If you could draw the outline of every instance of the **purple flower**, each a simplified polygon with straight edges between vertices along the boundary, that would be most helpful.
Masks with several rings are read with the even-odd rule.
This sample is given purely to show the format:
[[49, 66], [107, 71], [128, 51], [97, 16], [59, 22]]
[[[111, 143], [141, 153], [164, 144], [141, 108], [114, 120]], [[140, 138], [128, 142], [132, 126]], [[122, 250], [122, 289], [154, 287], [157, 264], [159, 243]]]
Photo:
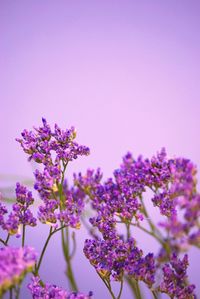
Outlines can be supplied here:
[[2, 225], [2, 228], [7, 231], [10, 235], [18, 234], [19, 236], [19, 228], [21, 223], [20, 222], [19, 216], [15, 212], [11, 212], [8, 216], [6, 220], [5, 219]]
[[[156, 270], [155, 263], [155, 258], [153, 254], [151, 253], [149, 253], [145, 256], [139, 256], [139, 259], [137, 256], [137, 252], [135, 253], [134, 249], [133, 252], [131, 252], [128, 258], [127, 267], [127, 271], [128, 275], [139, 281], [143, 281], [144, 282], [150, 287], [152, 287], [152, 286], [155, 281], [155, 274]], [[135, 257], [136, 254], [136, 259]]]
[[31, 272], [35, 264], [36, 260], [36, 254], [34, 249], [30, 247], [16, 248], [9, 247], [5, 247], [0, 249], [0, 296], [7, 290], [11, 287], [21, 282], [23, 279], [26, 273]]
[[36, 219], [29, 208], [29, 206], [33, 204], [34, 202], [34, 200], [31, 192], [27, 190], [27, 188], [19, 183], [17, 183], [16, 186], [16, 202], [13, 206], [13, 210], [15, 214], [19, 219], [20, 224], [32, 226], [35, 226], [37, 221]]
[[4, 223], [4, 215], [8, 213], [8, 211], [5, 205], [3, 205], [0, 201], [0, 225], [1, 227]]
[[163, 273], [163, 278], [161, 283], [158, 289], [161, 292], [168, 294], [170, 297], [175, 298], [185, 299], [186, 298], [191, 299], [195, 298], [194, 292], [195, 286], [193, 285], [188, 285], [187, 282], [187, 273], [186, 273], [188, 265], [188, 256], [186, 255], [185, 254], [182, 260], [178, 259], [177, 255], [173, 254], [171, 258], [170, 263], [165, 264], [162, 269]]
[[154, 282], [155, 268], [155, 262], [153, 254], [149, 254], [143, 258], [143, 254], [142, 250], [137, 247], [135, 241], [131, 238], [126, 242], [118, 237], [114, 239], [102, 240], [86, 240], [84, 247], [84, 252], [86, 256], [99, 274], [101, 277], [109, 279], [111, 277], [116, 280], [122, 280], [125, 273], [134, 279], [144, 281], [150, 288]]
[[[31, 192], [27, 190], [27, 188], [19, 183], [17, 183], [16, 186], [16, 201], [17, 202], [12, 205], [12, 210], [9, 214], [8, 213], [7, 209], [0, 203], [0, 223], [1, 227], [5, 230], [11, 235], [17, 234], [17, 236], [19, 235], [20, 225], [24, 225], [35, 226], [36, 224], [36, 219], [33, 215], [29, 207], [33, 204], [34, 200]], [[5, 217], [7, 213], [8, 215], [7, 217]]]
[[32, 281], [28, 286], [29, 290], [31, 291], [32, 297], [34, 299], [47, 299], [51, 298], [58, 299], [88, 299], [92, 298], [92, 292], [88, 292], [90, 293], [87, 295], [81, 294], [83, 293], [73, 292], [68, 292], [65, 290], [55, 285], [48, 284], [48, 283], [44, 285], [43, 282], [42, 284], [39, 277], [34, 277], [33, 276]]
[[[33, 160], [38, 163], [41, 163], [45, 165], [54, 165], [60, 161], [62, 161], [66, 163], [75, 159], [81, 155], [89, 155], [89, 148], [85, 146], [77, 144], [74, 140], [76, 136], [76, 132], [74, 127], [72, 127], [68, 130], [61, 130], [56, 123], [53, 131], [50, 126], [44, 118], [42, 120], [43, 126], [38, 128], [34, 128], [34, 131], [30, 131], [24, 130], [21, 135], [22, 135], [22, 139], [16, 139], [21, 145], [25, 153], [29, 154], [29, 161]], [[55, 152], [55, 160], [53, 157], [52, 152]]]
[[75, 228], [80, 228], [80, 219], [82, 212], [84, 208], [84, 198], [82, 194], [79, 189], [75, 188], [69, 188], [65, 180], [63, 188], [62, 200], [58, 199], [53, 199], [57, 197], [56, 196], [57, 191], [54, 192], [52, 188], [52, 193], [49, 192], [47, 198], [47, 195], [43, 196], [45, 192], [48, 192], [47, 190], [41, 188], [42, 195], [43, 199], [43, 204], [39, 206], [38, 215], [39, 220], [43, 223], [53, 224], [54, 226], [58, 222], [62, 222], [62, 225], [69, 226]]
[[35, 182], [34, 187], [38, 192], [43, 203], [39, 206], [38, 217], [42, 223], [50, 223], [54, 225], [59, 221], [66, 226], [79, 227], [80, 225], [80, 215], [84, 206], [82, 198], [77, 197], [78, 192], [71, 190], [64, 190], [64, 173], [68, 162], [73, 160], [80, 156], [89, 154], [89, 148], [85, 146], [81, 145], [74, 141], [76, 137], [76, 132], [74, 127], [63, 131], [56, 123], [53, 130], [44, 118], [42, 120], [43, 126], [34, 129], [34, 131], [30, 131], [24, 130], [22, 134], [22, 139], [16, 139], [21, 145], [25, 153], [29, 154], [29, 160], [33, 160], [38, 163], [42, 163], [44, 167], [42, 171], [36, 170], [35, 173]]

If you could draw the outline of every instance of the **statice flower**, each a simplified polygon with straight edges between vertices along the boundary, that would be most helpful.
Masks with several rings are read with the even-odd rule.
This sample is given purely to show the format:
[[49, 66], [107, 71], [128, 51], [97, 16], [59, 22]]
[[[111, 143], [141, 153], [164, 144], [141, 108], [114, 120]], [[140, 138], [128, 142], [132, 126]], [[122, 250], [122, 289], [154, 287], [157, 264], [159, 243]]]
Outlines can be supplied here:
[[[50, 126], [44, 118], [42, 120], [43, 126], [38, 128], [34, 128], [34, 131], [30, 131], [24, 130], [21, 135], [22, 135], [22, 139], [16, 139], [21, 145], [25, 153], [29, 154], [29, 160], [33, 160], [38, 163], [41, 163], [45, 165], [54, 165], [60, 161], [67, 162], [71, 161], [75, 159], [80, 155], [89, 155], [89, 148], [85, 146], [77, 144], [74, 140], [76, 136], [76, 131], [74, 127], [66, 130], [61, 130], [56, 123], [53, 131]], [[55, 160], [53, 157], [52, 152], [55, 152]]]
[[20, 223], [21, 225], [19, 217], [15, 212], [10, 212], [6, 220], [5, 219], [3, 223], [2, 224], [2, 228], [8, 232], [8, 234], [13, 235], [17, 234], [17, 237], [20, 236]]
[[190, 235], [188, 240], [189, 244], [194, 245], [199, 248], [200, 248], [200, 228], [195, 232], [190, 234]]
[[143, 192], [146, 186], [153, 188], [160, 188], [170, 181], [170, 171], [169, 167], [170, 167], [172, 161], [167, 159], [167, 155], [164, 148], [150, 159], [144, 159], [141, 155], [136, 159], [134, 159], [131, 153], [128, 153], [124, 156], [122, 166], [121, 164], [120, 170], [123, 171], [127, 175], [131, 176], [129, 181], [134, 182], [135, 190], [139, 193]]
[[13, 212], [12, 212], [8, 214], [8, 211], [6, 207], [3, 203], [0, 202], [0, 227], [4, 230], [8, 231], [9, 234], [14, 234], [18, 232], [19, 227], [20, 223], [18, 215], [17, 215]]
[[168, 294], [171, 298], [187, 299], [192, 299], [196, 298], [194, 292], [195, 286], [191, 284], [192, 285], [187, 285], [187, 273], [186, 273], [188, 265], [188, 256], [186, 255], [185, 254], [182, 260], [178, 259], [177, 255], [173, 254], [171, 258], [170, 263], [165, 264], [162, 269], [163, 273], [163, 279], [158, 289], [160, 292]]
[[[80, 218], [84, 208], [84, 197], [82, 193], [77, 189], [73, 187], [69, 187], [65, 180], [64, 186], [63, 184], [62, 200], [58, 199], [56, 195], [57, 191], [58, 190], [52, 191], [51, 196], [48, 198], [43, 197], [43, 204], [39, 206], [38, 213], [38, 218], [42, 223], [46, 223], [56, 225], [58, 225], [58, 222], [65, 226], [69, 226], [75, 228], [80, 228]], [[43, 188], [42, 193], [46, 192]]]
[[36, 253], [34, 249], [30, 247], [17, 248], [7, 247], [3, 247], [5, 248], [0, 248], [0, 296], [7, 290], [11, 287], [15, 285], [20, 283], [23, 279], [26, 273], [30, 272], [32, 271], [36, 261]]
[[181, 251], [186, 249], [190, 244], [195, 246], [200, 247], [200, 241], [198, 235], [199, 228], [200, 208], [200, 195], [196, 188], [197, 181], [196, 176], [196, 167], [190, 160], [181, 158], [177, 158], [171, 166], [172, 179], [169, 187], [169, 191], [173, 200], [176, 213], [170, 216], [166, 221], [162, 221], [160, 224], [166, 231], [171, 240], [171, 245], [177, 249], [176, 252]]
[[90, 240], [88, 239], [85, 241], [84, 252], [86, 256], [99, 274], [104, 278], [118, 280], [122, 280], [125, 273], [136, 280], [140, 280], [145, 282], [150, 288], [154, 282], [155, 268], [155, 263], [153, 254], [149, 254], [146, 256], [143, 255], [143, 251], [136, 246], [135, 240], [131, 238], [127, 241], [119, 238], [104, 240]]
[[129, 255], [128, 258], [126, 270], [128, 275], [138, 281], [142, 281], [147, 284], [149, 288], [151, 288], [155, 281], [156, 267], [155, 262], [155, 258], [153, 253], [149, 253], [145, 256], [142, 256], [142, 255], [138, 258], [135, 250], [132, 250]]
[[104, 210], [104, 213], [110, 214], [111, 215], [115, 214], [117, 216], [128, 221], [132, 220], [133, 217], [140, 219], [142, 218], [140, 211], [141, 206], [132, 189], [132, 185], [130, 186], [122, 183], [119, 179], [119, 171], [115, 172], [115, 181], [111, 178], [107, 179], [103, 184], [102, 180], [102, 174], [98, 168], [97, 171], [92, 170], [88, 170], [84, 177], [80, 172], [78, 175], [74, 175], [74, 182], [77, 187], [85, 193], [85, 196], [89, 198], [91, 205], [94, 210], [98, 211], [100, 218], [103, 210]]
[[[137, 221], [143, 220], [146, 215], [144, 215], [144, 210], [140, 200], [148, 188], [157, 193], [152, 198], [154, 205], [159, 207], [161, 213], [168, 216], [176, 213], [175, 208], [175, 202], [168, 195], [166, 187], [171, 181], [172, 177], [170, 169], [173, 160], [168, 160], [165, 150], [164, 149], [151, 159], [144, 159], [141, 155], [136, 159], [134, 159], [130, 152], [123, 157], [123, 162], [120, 167], [114, 171], [114, 178], [109, 178], [102, 184], [102, 175], [99, 169], [95, 172], [94, 170], [88, 170], [86, 175], [79, 174], [74, 176], [75, 185], [85, 192], [86, 196], [90, 198], [92, 207], [96, 210], [101, 211], [104, 204], [111, 214], [114, 214], [124, 222], [128, 223], [135, 219]], [[160, 189], [160, 193], [157, 191]]]
[[77, 188], [73, 187], [69, 187], [66, 181], [65, 180], [64, 191], [64, 200], [63, 200], [60, 212], [58, 214], [58, 218], [64, 225], [69, 226], [75, 228], [80, 228], [81, 223], [80, 222], [81, 215], [85, 206], [84, 197], [83, 195]]
[[57, 182], [54, 177], [50, 174], [46, 168], [45, 168], [43, 172], [36, 170], [34, 174], [36, 180], [34, 186], [35, 190], [37, 190], [42, 200], [46, 200], [49, 199], [54, 198], [54, 191], [58, 191], [57, 190], [56, 184]]
[[59, 201], [55, 199], [50, 199], [45, 201], [44, 200], [44, 205], [40, 205], [38, 211], [38, 218], [41, 222], [42, 223], [56, 224], [57, 223], [58, 215], [57, 211], [59, 206]]
[[[8, 213], [8, 211], [1, 203], [0, 210], [0, 223], [1, 227], [5, 230], [11, 235], [15, 234], [19, 234], [20, 226], [23, 225], [35, 226], [36, 224], [36, 219], [31, 211], [29, 207], [33, 204], [34, 200], [32, 196], [32, 193], [24, 186], [17, 182], [16, 187], [16, 201], [12, 206], [12, 210], [9, 214]], [[7, 213], [8, 215], [7, 218], [6, 219], [6, 215]]]
[[73, 160], [82, 155], [89, 155], [89, 148], [75, 142], [76, 132], [74, 127], [62, 131], [56, 123], [53, 130], [44, 118], [42, 120], [43, 126], [34, 129], [34, 131], [30, 131], [24, 130], [22, 134], [22, 139], [16, 139], [21, 145], [25, 153], [29, 154], [29, 160], [32, 160], [43, 165], [43, 170], [35, 170], [35, 182], [34, 187], [38, 192], [43, 203], [39, 206], [38, 217], [41, 222], [55, 225], [59, 222], [66, 226], [76, 227], [76, 228], [80, 226], [80, 216], [84, 205], [82, 199], [75, 196], [75, 192], [71, 189], [64, 190], [64, 173], [68, 162]]
[[1, 227], [4, 223], [4, 215], [8, 213], [8, 211], [5, 205], [1, 203], [1, 200], [0, 202], [0, 225]]
[[58, 299], [91, 299], [92, 297], [92, 292], [91, 292], [87, 295], [77, 292], [68, 292], [65, 290], [55, 285], [48, 284], [48, 283], [44, 285], [43, 282], [42, 284], [39, 277], [34, 277], [33, 276], [32, 281], [28, 286], [28, 287], [31, 292], [32, 296], [33, 299], [47, 299], [51, 298]]
[[13, 206], [13, 210], [15, 213], [19, 218], [20, 223], [24, 225], [35, 226], [36, 224], [36, 219], [29, 208], [34, 202], [33, 195], [32, 197], [32, 192], [28, 191], [27, 188], [19, 183], [17, 183], [16, 186], [16, 202]]
[[80, 188], [86, 195], [90, 195], [93, 199], [94, 198], [97, 192], [101, 190], [98, 189], [101, 189], [101, 182], [103, 175], [100, 168], [96, 168], [98, 169], [96, 171], [92, 169], [88, 169], [85, 175], [82, 175], [79, 171], [78, 175], [74, 173], [74, 184]]

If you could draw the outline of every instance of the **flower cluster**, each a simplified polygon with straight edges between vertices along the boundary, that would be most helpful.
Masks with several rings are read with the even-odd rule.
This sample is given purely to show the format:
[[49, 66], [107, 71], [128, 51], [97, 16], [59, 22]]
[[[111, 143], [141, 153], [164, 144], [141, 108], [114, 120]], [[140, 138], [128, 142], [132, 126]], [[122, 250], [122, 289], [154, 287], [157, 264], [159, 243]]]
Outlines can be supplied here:
[[[159, 291], [171, 295], [170, 285], [165, 284], [166, 280], [165, 276], [168, 268], [175, 267], [175, 258], [171, 260], [171, 264], [162, 262], [170, 259], [171, 254], [179, 253], [181, 242], [181, 238], [168, 239], [155, 227], [154, 223], [150, 220], [146, 210], [143, 198], [144, 193], [149, 189], [154, 194], [151, 198], [153, 204], [159, 208], [161, 215], [164, 215], [167, 220], [162, 223], [162, 227], [168, 230], [166, 236], [173, 232], [177, 238], [177, 230], [188, 237], [189, 228], [198, 227], [199, 213], [199, 196], [196, 192], [195, 166], [188, 160], [180, 159], [168, 159], [164, 149], [151, 159], [144, 159], [141, 155], [135, 161], [129, 152], [123, 159], [123, 162], [119, 169], [114, 171], [114, 178], [110, 178], [103, 183], [101, 171], [88, 170], [86, 175], [79, 174], [74, 176], [74, 182], [77, 187], [84, 192], [91, 203], [92, 208], [96, 211], [96, 215], [90, 218], [90, 222], [101, 234], [103, 239], [97, 236], [94, 240], [86, 240], [84, 248], [84, 253], [99, 274], [103, 279], [110, 280], [111, 277], [117, 280], [122, 280], [125, 274], [137, 281], [143, 281], [151, 288], [155, 284], [157, 272], [159, 268], [163, 273], [163, 280]], [[142, 251], [132, 239], [130, 227], [131, 225], [139, 227], [153, 236], [162, 244], [163, 255], [166, 257], [161, 259], [161, 253], [157, 256], [150, 252], [145, 256]], [[179, 295], [188, 294], [188, 298], [194, 298], [193, 291], [195, 287], [185, 284], [180, 288]], [[127, 230], [127, 240], [118, 232], [118, 223], [124, 224]], [[191, 244], [199, 243], [199, 230], [188, 238]], [[180, 220], [178, 223], [178, 215], [180, 210], [184, 210], [184, 217], [185, 223], [180, 225]], [[150, 232], [140, 224], [145, 217], [150, 225]], [[184, 175], [184, 171], [187, 171], [187, 175]]]
[[[74, 182], [71, 187], [65, 178], [65, 173], [68, 163], [80, 156], [89, 155], [89, 148], [75, 143], [76, 133], [74, 127], [62, 131], [56, 123], [53, 130], [44, 118], [42, 126], [31, 131], [26, 130], [22, 131], [22, 138], [17, 140], [21, 145], [24, 152], [29, 156], [28, 160], [39, 163], [40, 167], [34, 172], [35, 179], [34, 188], [38, 193], [41, 200], [36, 219], [31, 210], [34, 200], [31, 192], [18, 182], [16, 186], [16, 201], [9, 210], [0, 200], [0, 227], [8, 233], [6, 240], [0, 237], [0, 242], [6, 247], [0, 249], [0, 297], [9, 289], [11, 298], [14, 292], [18, 299], [20, 287], [26, 273], [31, 271], [34, 276], [28, 286], [33, 299], [90, 299], [94, 295], [90, 291], [88, 295], [80, 294], [73, 272], [72, 259], [76, 251], [76, 242], [75, 231], [70, 232], [70, 228], [80, 228], [82, 222], [86, 227], [93, 238], [86, 239], [83, 250], [86, 257], [104, 283], [113, 299], [120, 299], [125, 279], [131, 287], [135, 298], [142, 298], [140, 291], [140, 282], [144, 282], [155, 299], [159, 293], [167, 294], [170, 298], [195, 299], [195, 286], [189, 283], [187, 275], [188, 261], [187, 253], [181, 258], [181, 252], [188, 250], [190, 244], [200, 248], [200, 194], [197, 190], [196, 167], [190, 160], [182, 158], [169, 159], [164, 148], [151, 158], [147, 159], [139, 156], [136, 160], [129, 151], [123, 158], [121, 165], [113, 172], [113, 176], [103, 181], [103, 175], [100, 169], [94, 170], [88, 169], [85, 175], [80, 174], [74, 174]], [[49, 241], [56, 232], [61, 232], [63, 254], [66, 264], [66, 274], [70, 288], [74, 291], [69, 292], [53, 284], [44, 283], [40, 277], [41, 266]], [[25, 242], [26, 226], [35, 226], [38, 219], [41, 223], [50, 224], [49, 233], [36, 264], [36, 253], [32, 248], [24, 246]], [[155, 239], [161, 247], [158, 253], [144, 252], [134, 236], [135, 230], [139, 230]], [[18, 234], [22, 225], [22, 248], [15, 248], [9, 247], [10, 235]], [[156, 223], [147, 209], [148, 197], [152, 207], [157, 208], [163, 220]], [[120, 282], [119, 294], [115, 296], [112, 287], [112, 280]], [[89, 206], [90, 217], [87, 222], [87, 213], [83, 213]]]
[[26, 273], [30, 272], [32, 271], [36, 261], [36, 253], [34, 249], [30, 247], [18, 248], [6, 247], [0, 249], [0, 296], [7, 290], [13, 286], [20, 283], [23, 279]]
[[182, 260], [178, 259], [177, 255], [173, 254], [171, 258], [170, 263], [164, 265], [163, 268], [163, 280], [160, 285], [158, 289], [159, 291], [167, 294], [172, 298], [178, 298], [182, 299], [191, 298], [195, 298], [193, 292], [196, 286], [192, 285], [188, 285], [187, 282], [187, 276], [186, 272], [188, 265], [188, 256], [186, 255], [185, 254]]
[[58, 299], [91, 299], [92, 297], [92, 292], [91, 292], [87, 295], [77, 292], [68, 292], [65, 290], [55, 285], [48, 284], [48, 283], [44, 285], [40, 280], [40, 278], [38, 277], [34, 277], [33, 276], [32, 281], [28, 286], [29, 290], [31, 291], [32, 297], [34, 299], [47, 299], [51, 298]]
[[[12, 211], [8, 214], [8, 211], [5, 206], [1, 203], [0, 204], [0, 226], [10, 234], [10, 235], [18, 233], [19, 235], [19, 229], [21, 225], [35, 226], [36, 224], [36, 219], [33, 215], [29, 207], [33, 204], [34, 200], [32, 196], [32, 193], [24, 186], [17, 182], [16, 187], [16, 200], [15, 204], [12, 205]], [[5, 215], [9, 214], [6, 220]]]
[[[16, 139], [21, 145], [25, 153], [29, 154], [29, 160], [33, 160], [38, 163], [41, 163], [45, 165], [55, 165], [61, 161], [66, 163], [75, 159], [80, 155], [89, 155], [89, 148], [85, 146], [80, 145], [74, 141], [76, 136], [76, 132], [74, 127], [72, 127], [68, 130], [61, 130], [56, 123], [53, 131], [50, 126], [44, 118], [42, 120], [43, 126], [38, 128], [34, 128], [34, 131], [30, 131], [24, 130], [21, 135], [22, 135], [22, 139]], [[55, 159], [53, 160], [52, 152], [55, 152]]]
[[[158, 188], [163, 188], [170, 182], [171, 178], [170, 165], [174, 162], [171, 160], [167, 160], [165, 151], [164, 149], [150, 160], [148, 159], [144, 159], [140, 155], [137, 160], [134, 160], [131, 154], [129, 153], [123, 158], [123, 162], [120, 168], [114, 171], [114, 179], [110, 178], [103, 185], [101, 182], [102, 176], [99, 169], [95, 172], [90, 169], [85, 176], [81, 175], [75, 176], [75, 184], [85, 192], [92, 200], [92, 207], [98, 209], [99, 205], [105, 204], [107, 209], [109, 209], [112, 214], [115, 213], [122, 219], [129, 222], [134, 218], [138, 221], [143, 219], [143, 208], [140, 200], [147, 187], [153, 190], [158, 190]], [[173, 213], [174, 208], [174, 204], [168, 201], [168, 199], [163, 196], [162, 200], [159, 200], [155, 197], [152, 199], [155, 205], [159, 206], [161, 213], [165, 215]]]
[[153, 254], [149, 254], [144, 257], [143, 251], [136, 246], [135, 240], [131, 238], [126, 241], [119, 238], [109, 240], [91, 240], [87, 239], [85, 242], [84, 253], [101, 277], [109, 279], [112, 278], [115, 280], [122, 280], [124, 274], [128, 275], [136, 280], [144, 281], [150, 288], [154, 282], [155, 267], [155, 263], [154, 259]]
[[170, 237], [171, 247], [176, 248], [176, 252], [185, 250], [190, 245], [200, 246], [199, 238], [200, 232], [199, 226], [200, 212], [200, 195], [197, 190], [196, 186], [197, 182], [196, 175], [197, 171], [195, 166], [190, 160], [181, 158], [174, 159], [174, 163], [171, 168], [172, 178], [171, 184], [168, 189], [168, 194], [171, 194], [171, 198], [173, 199], [176, 212], [172, 215], [166, 220], [161, 222], [160, 226], [164, 228]]
[[22, 133], [22, 139], [16, 139], [21, 145], [25, 153], [29, 154], [29, 161], [33, 160], [38, 163], [43, 164], [43, 170], [41, 171], [37, 169], [34, 174], [35, 176], [35, 182], [34, 187], [38, 192], [43, 203], [39, 208], [38, 215], [39, 220], [43, 223], [49, 223], [56, 226], [58, 221], [66, 226], [79, 227], [80, 221], [80, 215], [84, 206], [82, 200], [73, 195], [74, 193], [69, 187], [65, 191], [63, 187], [64, 183], [64, 173], [68, 162], [73, 160], [80, 156], [89, 154], [89, 148], [85, 146], [81, 145], [74, 141], [76, 134], [75, 128], [72, 127], [68, 130], [61, 130], [56, 123], [53, 131], [50, 126], [44, 118], [42, 120], [43, 126], [38, 128], [34, 128], [34, 131], [30, 131], [24, 130]]

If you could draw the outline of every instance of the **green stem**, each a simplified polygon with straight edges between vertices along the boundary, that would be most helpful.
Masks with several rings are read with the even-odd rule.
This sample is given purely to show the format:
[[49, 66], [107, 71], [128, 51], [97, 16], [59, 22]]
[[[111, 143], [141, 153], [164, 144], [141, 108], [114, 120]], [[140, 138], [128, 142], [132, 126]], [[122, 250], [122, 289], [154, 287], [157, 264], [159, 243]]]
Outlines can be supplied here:
[[134, 225], [135, 224], [130, 224], [135, 226], [137, 227], [148, 234], [152, 236], [163, 246], [164, 245], [164, 241], [158, 237], [155, 233], [155, 232], [147, 230], [147, 229], [142, 226], [141, 226], [138, 224]]
[[76, 239], [75, 232], [73, 232], [72, 235], [73, 246], [72, 251], [70, 255], [70, 259], [72, 259], [74, 257], [76, 250]]
[[117, 299], [120, 299], [123, 289], [123, 280], [122, 278], [121, 282], [119, 294], [118, 293]]
[[155, 291], [152, 290], [152, 292], [154, 299], [158, 299], [158, 298]]
[[97, 273], [105, 285], [109, 292], [112, 298], [112, 299], [116, 299], [116, 298], [113, 292], [112, 291], [110, 284], [111, 283], [107, 283], [109, 282], [102, 278], [102, 277], [98, 272], [97, 270]]
[[137, 227], [148, 234], [154, 237], [164, 248], [169, 258], [170, 256], [170, 248], [167, 242], [166, 242], [156, 235], [156, 233], [152, 231], [150, 231], [146, 229], [138, 224], [135, 225], [131, 223], [131, 225], [133, 225]]
[[135, 281], [136, 288], [137, 294], [138, 295], [137, 299], [142, 299], [142, 297], [139, 284], [138, 281]]
[[14, 287], [15, 293], [15, 299], [19, 299], [20, 291], [21, 287], [21, 283], [20, 283]]
[[6, 246], [7, 246], [10, 236], [9, 232], [5, 241]]
[[66, 227], [66, 241], [64, 235], [64, 230], [62, 230], [62, 243], [63, 251], [65, 259], [67, 265], [66, 274], [68, 278], [70, 285], [73, 291], [78, 291], [78, 288], [75, 279], [74, 274], [72, 268], [71, 261], [72, 255], [70, 255], [69, 240], [69, 234], [68, 227]]
[[128, 222], [127, 224], [126, 222], [127, 234], [127, 241], [129, 239], [131, 235], [130, 230], [130, 222]]
[[11, 287], [9, 290], [9, 299], [13, 299], [13, 289]]
[[160, 243], [164, 248], [165, 249], [168, 256], [170, 259], [170, 247], [166, 241], [163, 241], [163, 236], [159, 229], [158, 229], [149, 216], [148, 212], [147, 211], [143, 200], [141, 196], [140, 199], [143, 208], [143, 212], [146, 218], [151, 229], [151, 232], [150, 232], [142, 227], [138, 226], [140, 228], [144, 231], [155, 237]]
[[25, 243], [25, 225], [23, 225], [23, 229], [22, 238], [22, 247], [24, 247]]
[[135, 299], [142, 299], [142, 297], [139, 284], [138, 283], [134, 278], [129, 278], [131, 277], [126, 276], [126, 280], [128, 283], [131, 289]]
[[[67, 265], [66, 274], [68, 278], [71, 287], [74, 291], [78, 291], [78, 289], [73, 272], [71, 262], [72, 255], [74, 254], [73, 251], [71, 256], [70, 254], [69, 239], [69, 235], [68, 228], [66, 228], [66, 240], [65, 242], [64, 230], [61, 231], [62, 243], [63, 251], [65, 259]], [[63, 167], [61, 180], [60, 184], [58, 184], [59, 195], [60, 199], [60, 210], [62, 211], [65, 207], [64, 201], [63, 190], [64, 176], [65, 172], [68, 162], [64, 163], [63, 161]]]
[[62, 226], [60, 227], [57, 229], [56, 228], [53, 232], [53, 228], [51, 226], [50, 229], [49, 234], [42, 250], [42, 252], [40, 256], [38, 264], [35, 266], [35, 270], [33, 274], [36, 276], [36, 274], [37, 276], [42, 262], [43, 257], [45, 253], [46, 249], [51, 237], [57, 232], [64, 229], [65, 227], [66, 226]]
[[126, 275], [126, 280], [128, 283], [131, 289], [135, 299], [136, 297], [137, 299], [137, 292], [135, 286], [135, 285], [132, 280], [128, 277]]
[[6, 246], [7, 246], [6, 242], [2, 239], [0, 237], [0, 242], [2, 243]]
[[15, 299], [19, 299], [20, 291], [20, 287], [18, 287], [16, 291], [16, 294]]
[[50, 227], [50, 229], [49, 234], [45, 243], [42, 251], [40, 256], [38, 264], [36, 265], [35, 274], [35, 275], [39, 275], [38, 274], [42, 261], [44, 255], [48, 244], [52, 235], [52, 227]]
[[155, 224], [154, 224], [149, 215], [145, 206], [142, 196], [140, 196], [140, 200], [142, 205], [143, 211], [144, 214], [149, 225], [151, 229], [154, 233], [157, 232], [161, 238], [163, 237], [159, 229], [158, 230]]

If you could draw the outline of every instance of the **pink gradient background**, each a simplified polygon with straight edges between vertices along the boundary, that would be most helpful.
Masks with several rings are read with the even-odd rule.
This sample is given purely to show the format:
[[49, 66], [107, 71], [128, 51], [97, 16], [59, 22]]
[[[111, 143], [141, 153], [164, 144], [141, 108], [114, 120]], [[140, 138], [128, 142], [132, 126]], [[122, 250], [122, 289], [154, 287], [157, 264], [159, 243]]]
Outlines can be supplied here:
[[[0, 173], [18, 175], [32, 178], [32, 169], [18, 145], [14, 140], [22, 130], [40, 124], [42, 116], [46, 117], [52, 125], [55, 121], [63, 127], [76, 126], [80, 143], [90, 146], [92, 154], [87, 158], [80, 159], [69, 166], [69, 177], [72, 172], [92, 167], [101, 166], [107, 176], [111, 175], [113, 169], [118, 167], [122, 156], [130, 149], [136, 156], [141, 153], [148, 157], [165, 145], [170, 156], [179, 155], [189, 157], [200, 167], [200, 140], [199, 136], [200, 120], [200, 2], [194, 0], [160, 1], [156, 0], [128, 1], [108, 0], [94, 1], [84, 0], [64, 1], [38, 0], [22, 1], [0, 0], [0, 97], [1, 101], [0, 118], [1, 131], [0, 164]], [[94, 290], [96, 299], [109, 298], [104, 287], [81, 253], [75, 261], [75, 265], [80, 286], [83, 291]], [[49, 281], [65, 286], [59, 236], [57, 236], [48, 252], [43, 270], [44, 277]], [[199, 256], [197, 250], [191, 250], [190, 280], [197, 284], [197, 294], [200, 295], [199, 272]], [[29, 240], [39, 248], [45, 237], [45, 228], [34, 239], [32, 234]], [[154, 250], [156, 245], [144, 238], [140, 241], [147, 250]], [[81, 249], [85, 236], [80, 234], [79, 245]], [[121, 299], [128, 299], [129, 295], [128, 290]], [[28, 298], [26, 291], [23, 298]]]

